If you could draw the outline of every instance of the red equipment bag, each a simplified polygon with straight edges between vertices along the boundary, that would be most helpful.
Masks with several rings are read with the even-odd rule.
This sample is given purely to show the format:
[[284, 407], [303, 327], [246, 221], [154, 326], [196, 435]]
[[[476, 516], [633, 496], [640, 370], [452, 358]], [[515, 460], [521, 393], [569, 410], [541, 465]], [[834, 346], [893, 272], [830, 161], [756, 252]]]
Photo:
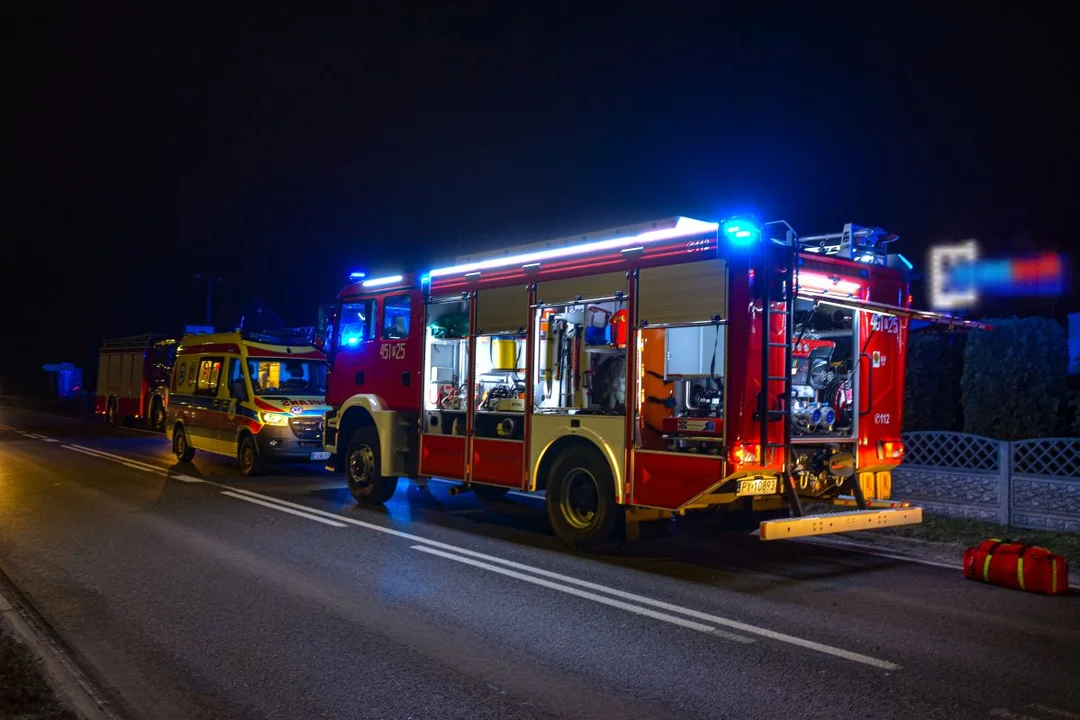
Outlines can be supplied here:
[[1051, 595], [1067, 593], [1068, 588], [1068, 566], [1064, 558], [1054, 554], [1045, 548], [1027, 544], [1013, 543], [996, 539], [987, 539], [976, 546], [965, 550], [963, 560], [963, 573], [966, 578], [1010, 588]]

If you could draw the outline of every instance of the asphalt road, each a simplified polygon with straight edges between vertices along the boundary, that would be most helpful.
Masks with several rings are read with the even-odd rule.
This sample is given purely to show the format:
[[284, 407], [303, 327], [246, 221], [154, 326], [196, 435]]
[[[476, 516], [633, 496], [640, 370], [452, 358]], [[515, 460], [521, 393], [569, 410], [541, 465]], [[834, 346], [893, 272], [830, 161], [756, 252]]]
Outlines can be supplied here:
[[177, 466], [160, 436], [0, 408], [0, 567], [133, 717], [156, 718], [847, 718], [1080, 718], [1080, 598], [1044, 597], [966, 582], [957, 571], [801, 542], [763, 543], [750, 536], [677, 534], [640, 543], [613, 556], [578, 556], [565, 551], [548, 531], [541, 502], [517, 497], [487, 508], [471, 495], [449, 497], [446, 484], [432, 482], [426, 490], [403, 482], [385, 510], [355, 507], [340, 478], [315, 467], [287, 467], [270, 477], [244, 479], [231, 460], [199, 454], [192, 465]]

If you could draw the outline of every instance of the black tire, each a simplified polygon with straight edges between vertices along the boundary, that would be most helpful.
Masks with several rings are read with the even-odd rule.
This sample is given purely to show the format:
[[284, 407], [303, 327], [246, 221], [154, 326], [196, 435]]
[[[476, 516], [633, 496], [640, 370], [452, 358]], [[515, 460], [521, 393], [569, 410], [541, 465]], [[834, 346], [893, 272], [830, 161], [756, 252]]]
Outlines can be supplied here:
[[386, 503], [395, 493], [398, 479], [394, 477], [384, 477], [381, 473], [381, 452], [377, 430], [371, 426], [358, 429], [351, 436], [346, 450], [345, 467], [348, 487], [355, 500], [359, 503], [369, 505], [376, 505]]
[[554, 464], [547, 485], [547, 505], [549, 520], [557, 537], [570, 548], [579, 551], [597, 551], [617, 545], [620, 539], [616, 533], [626, 528], [624, 508], [616, 503], [614, 479], [608, 463], [598, 451], [590, 447], [574, 446], [563, 451]]
[[241, 439], [238, 445], [237, 457], [242, 475], [246, 477], [251, 477], [260, 475], [265, 471], [265, 466], [258, 449], [256, 441], [251, 435], [245, 434]]
[[173, 446], [174, 453], [179, 462], [187, 463], [191, 461], [195, 454], [195, 449], [189, 445], [184, 428], [180, 426], [174, 431]]
[[483, 501], [495, 501], [504, 498], [510, 490], [510, 487], [505, 487], [489, 485], [476, 484], [472, 486], [473, 492]]
[[149, 424], [151, 428], [156, 431], [164, 431], [166, 419], [166, 415], [163, 404], [160, 398], [156, 397], [151, 402], [151, 406], [149, 416]]

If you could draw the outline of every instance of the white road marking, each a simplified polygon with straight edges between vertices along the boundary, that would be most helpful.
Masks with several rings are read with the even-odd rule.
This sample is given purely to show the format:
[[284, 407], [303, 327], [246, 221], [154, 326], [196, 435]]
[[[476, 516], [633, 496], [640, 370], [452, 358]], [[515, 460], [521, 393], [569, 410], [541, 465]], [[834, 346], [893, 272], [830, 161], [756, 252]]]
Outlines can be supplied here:
[[504, 575], [620, 609], [694, 630], [722, 637], [745, 644], [756, 642], [752, 639], [720, 630], [718, 628], [678, 617], [575, 588], [571, 586], [559, 584], [533, 576], [445, 552], [421, 545], [412, 545], [412, 549]]
[[[202, 482], [226, 489], [223, 494], [334, 526], [344, 527], [343, 523], [406, 539], [429, 546], [527, 572], [610, 595], [730, 628], [748, 634], [760, 636], [820, 653], [891, 671], [902, 669], [898, 664], [798, 637], [665, 602], [493, 556], [330, 512], [212, 481], [206, 480]], [[135, 462], [121, 456], [72, 445], [61, 445], [66, 448], [125, 464]], [[163, 468], [139, 463], [139, 469], [169, 472]], [[450, 559], [461, 559], [455, 555]]]
[[196, 484], [206, 482], [202, 479], [193, 477], [185, 475], [172, 475], [171, 478], [183, 482]]
[[332, 521], [319, 516], [303, 512], [277, 504], [263, 501], [252, 497], [224, 490], [221, 494], [283, 512], [328, 525], [343, 528], [347, 526], [344, 523]]
[[807, 649], [883, 669], [893, 671], [901, 669], [897, 664], [869, 656], [714, 615], [598, 584], [524, 564], [485, 554], [366, 522], [238, 488], [229, 488], [237, 492], [302, 509], [307, 512], [335, 518], [340, 521], [490, 562], [518, 569], [527, 572], [628, 600], [724, 626], [750, 634], [757, 635]]
[[60, 446], [61, 447], [88, 455], [112, 461], [133, 469], [143, 470], [157, 474], [167, 475], [169, 469], [120, 456], [113, 455], [82, 446], [70, 444]]

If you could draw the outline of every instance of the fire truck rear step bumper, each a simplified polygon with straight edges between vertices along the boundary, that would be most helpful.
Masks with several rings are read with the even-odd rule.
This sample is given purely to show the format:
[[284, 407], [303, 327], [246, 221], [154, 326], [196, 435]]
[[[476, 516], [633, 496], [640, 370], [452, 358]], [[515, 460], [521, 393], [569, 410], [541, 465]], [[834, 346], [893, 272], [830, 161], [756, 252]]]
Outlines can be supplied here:
[[879, 528], [922, 523], [922, 508], [915, 507], [878, 510], [862, 510], [766, 521], [761, 522], [759, 527], [760, 539], [764, 541], [875, 529]]
[[[867, 508], [875, 509], [898, 508], [911, 508], [911, 501], [892, 500], [866, 499]], [[834, 505], [843, 506], [857, 506], [857, 502], [855, 498], [849, 495], [839, 495], [833, 502]]]

